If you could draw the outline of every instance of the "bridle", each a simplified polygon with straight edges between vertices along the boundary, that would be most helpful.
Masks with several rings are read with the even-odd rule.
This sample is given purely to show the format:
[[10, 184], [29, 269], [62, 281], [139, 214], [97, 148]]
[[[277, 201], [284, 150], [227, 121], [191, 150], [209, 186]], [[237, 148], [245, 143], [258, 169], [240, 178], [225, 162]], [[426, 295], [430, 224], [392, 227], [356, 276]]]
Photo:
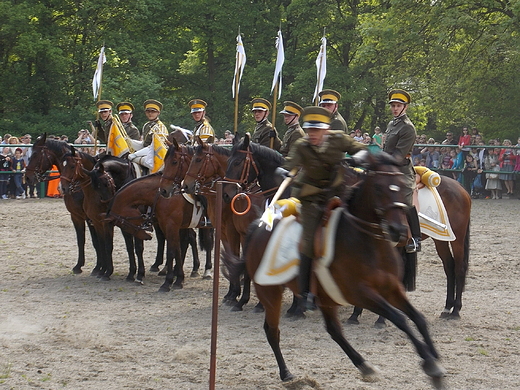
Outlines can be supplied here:
[[34, 172], [36, 179], [40, 182], [55, 180], [60, 178], [60, 176], [49, 177], [49, 175], [45, 173], [55, 165], [59, 166], [59, 160], [58, 156], [45, 145], [35, 148], [41, 148], [40, 152], [40, 156], [37, 167], [35, 168], [28, 167], [26, 170], [30, 172]]
[[[167, 194], [169, 198], [170, 197], [175, 194], [179, 194], [181, 191], [181, 184], [184, 177], [191, 161], [190, 155], [188, 152], [188, 148], [184, 145], [180, 145], [178, 153], [178, 162], [176, 171], [174, 176], [169, 176], [165, 175], [163, 171], [159, 185], [159, 191], [163, 197], [167, 197], [163, 194]], [[164, 188], [163, 181], [172, 182], [172, 189], [168, 192], [160, 190]]]
[[[215, 153], [211, 144], [207, 144], [207, 150], [205, 153], [204, 160], [200, 169], [196, 174], [190, 173], [188, 169], [186, 175], [195, 179], [195, 193], [211, 193], [215, 192], [214, 187], [216, 182], [222, 179], [218, 172], [223, 170], [223, 169], [218, 159], [213, 157]], [[211, 168], [213, 173], [208, 179], [207, 175]]]
[[[404, 202], [392, 202], [386, 205], [381, 205], [375, 208], [374, 210], [378, 220], [377, 222], [373, 222], [367, 221], [354, 215], [346, 208], [344, 208], [343, 214], [357, 230], [370, 236], [378, 240], [382, 240], [393, 241], [389, 239], [389, 226], [386, 220], [385, 215], [392, 209], [404, 210], [409, 207]], [[366, 185], [367, 177], [374, 177], [378, 175], [393, 176], [400, 176], [405, 175], [401, 172], [391, 171], [370, 170], [365, 173], [366, 177], [362, 181], [359, 187], [362, 185]], [[388, 190], [397, 192], [401, 190], [399, 187], [391, 183]]]

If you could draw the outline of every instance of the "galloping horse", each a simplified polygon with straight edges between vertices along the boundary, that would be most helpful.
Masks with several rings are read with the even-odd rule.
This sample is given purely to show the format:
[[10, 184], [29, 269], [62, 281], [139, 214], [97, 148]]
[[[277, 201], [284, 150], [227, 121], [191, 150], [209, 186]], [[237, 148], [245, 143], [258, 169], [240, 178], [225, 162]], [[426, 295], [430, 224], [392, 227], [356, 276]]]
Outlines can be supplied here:
[[[338, 302], [347, 301], [355, 305], [366, 308], [389, 319], [410, 338], [423, 362], [423, 369], [432, 379], [436, 385], [441, 385], [444, 369], [437, 363], [438, 355], [428, 331], [425, 319], [411, 304], [407, 299], [402, 282], [403, 264], [394, 244], [406, 234], [404, 199], [400, 190], [404, 185], [404, 179], [393, 159], [387, 154], [367, 155], [367, 170], [362, 181], [357, 184], [345, 208], [340, 213], [332, 248], [327, 248], [332, 257], [327, 273], [329, 278], [328, 282], [317, 281], [317, 302], [325, 321], [327, 331], [349, 357], [364, 377], [374, 375], [376, 371], [344, 338], [337, 312]], [[278, 363], [280, 378], [284, 381], [293, 379], [281, 353], [279, 323], [284, 285], [297, 292], [297, 277], [284, 284], [264, 285], [255, 284], [256, 294], [265, 307], [264, 331]], [[253, 224], [244, 250], [245, 262], [236, 258], [227, 260], [231, 277], [238, 278], [246, 265], [249, 275], [253, 278], [260, 263], [271, 234], [264, 226]], [[405, 315], [415, 324], [423, 340], [417, 338], [407, 323]]]
[[[159, 291], [165, 292], [169, 291], [173, 283], [173, 288], [182, 288], [184, 280], [183, 264], [187, 246], [186, 237], [188, 230], [192, 225], [192, 217], [195, 206], [186, 200], [182, 194], [174, 193], [168, 199], [162, 196], [160, 186], [168, 169], [171, 176], [166, 176], [174, 181], [175, 176], [182, 178], [183, 174], [172, 173], [170, 167], [186, 172], [193, 150], [184, 146], [178, 146], [175, 142], [175, 146], [170, 147], [165, 157], [165, 172], [149, 175], [133, 181], [119, 190], [115, 195], [105, 215], [105, 219], [120, 227], [124, 231], [142, 239], [148, 239], [152, 238], [146, 230], [151, 230], [152, 224], [155, 220], [165, 236], [167, 244], [166, 279]], [[211, 254], [212, 244], [211, 237], [208, 233], [201, 233], [201, 244], [205, 250]], [[205, 278], [211, 277], [211, 256], [209, 255], [206, 262]], [[199, 264], [197, 264], [198, 257], [194, 257], [194, 268], [192, 274], [197, 273]], [[139, 208], [144, 205], [150, 208], [150, 212], [144, 214]], [[174, 258], [177, 263], [174, 269], [173, 265]], [[177, 277], [174, 284], [175, 275]]]
[[[71, 147], [65, 142], [46, 138], [46, 133], [39, 136], [33, 145], [31, 158], [26, 170], [26, 174], [30, 180], [38, 179], [38, 181], [46, 180], [45, 173], [51, 169], [53, 165], [56, 165], [61, 174], [62, 167], [61, 161], [65, 153], [70, 153]], [[82, 191], [76, 191], [72, 193], [65, 192], [63, 197], [65, 205], [71, 216], [71, 218], [76, 234], [78, 250], [78, 257], [76, 265], [73, 268], [73, 273], [78, 274], [82, 272], [82, 268], [85, 263], [85, 225], [88, 219], [83, 208], [83, 203], [84, 195]], [[86, 169], [92, 169], [96, 161], [93, 157], [85, 153], [79, 153], [82, 159], [82, 163]], [[98, 250], [96, 233], [93, 227], [87, 223], [92, 239], [94, 247]]]
[[[113, 246], [113, 226], [105, 222], [103, 217], [110, 201], [119, 187], [135, 178], [135, 172], [127, 160], [122, 159], [108, 155], [99, 160], [92, 170], [85, 169], [82, 163], [82, 159], [76, 155], [75, 148], [71, 146], [71, 152], [64, 155], [61, 162], [62, 167], [61, 176], [66, 192], [79, 186], [84, 194], [83, 205], [85, 212], [96, 232], [99, 250], [97, 250], [97, 264], [92, 273], [98, 276], [103, 280], [109, 280], [113, 272], [112, 250]], [[143, 244], [142, 240], [133, 238], [130, 234], [123, 232], [130, 263], [130, 271], [126, 279], [134, 281], [136, 270], [134, 246], [137, 254], [139, 267], [138, 272], [138, 282], [142, 282], [144, 275]]]

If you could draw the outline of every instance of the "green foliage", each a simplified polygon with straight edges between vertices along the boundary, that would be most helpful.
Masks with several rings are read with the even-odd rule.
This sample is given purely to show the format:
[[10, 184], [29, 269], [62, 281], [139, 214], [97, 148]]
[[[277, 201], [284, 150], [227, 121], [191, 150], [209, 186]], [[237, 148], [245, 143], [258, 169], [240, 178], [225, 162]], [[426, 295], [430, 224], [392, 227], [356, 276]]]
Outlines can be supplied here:
[[[198, 96], [208, 102], [207, 114], [219, 135], [234, 126], [235, 102], [231, 95], [237, 35], [240, 30], [248, 58], [238, 100], [239, 131], [252, 131], [254, 124], [248, 103], [257, 95], [272, 100], [271, 86], [276, 56], [275, 41], [277, 30], [281, 27], [285, 48], [282, 93], [277, 112], [284, 100], [294, 100], [303, 106], [310, 105], [316, 81], [315, 62], [323, 33], [328, 39], [327, 75], [324, 87], [338, 90], [342, 95], [339, 109], [349, 126], [371, 132], [375, 126], [385, 127], [390, 118], [386, 103], [388, 89], [401, 87], [411, 91], [413, 102], [409, 112], [419, 132], [440, 138], [447, 129], [458, 132], [463, 125], [476, 126], [485, 136], [516, 139], [519, 118], [520, 78], [517, 71], [520, 61], [519, 21], [520, 1], [514, 0], [505, 3], [494, 0], [484, 2], [453, 0], [361, 0], [356, 2], [307, 0], [199, 1], [196, 5], [176, 0], [131, 0], [113, 3], [97, 0], [86, 0], [81, 3], [57, 0], [52, 5], [40, 0], [1, 1], [0, 50], [0, 132], [16, 134], [44, 132], [73, 136], [96, 116], [91, 84], [100, 48], [105, 45], [107, 60], [103, 72], [102, 98], [116, 102], [129, 100], [137, 107], [134, 118], [139, 127], [146, 121], [141, 109], [143, 100], [154, 97], [164, 104], [163, 121], [187, 128], [194, 127], [186, 102]], [[282, 121], [278, 116], [276, 125], [283, 131]]]

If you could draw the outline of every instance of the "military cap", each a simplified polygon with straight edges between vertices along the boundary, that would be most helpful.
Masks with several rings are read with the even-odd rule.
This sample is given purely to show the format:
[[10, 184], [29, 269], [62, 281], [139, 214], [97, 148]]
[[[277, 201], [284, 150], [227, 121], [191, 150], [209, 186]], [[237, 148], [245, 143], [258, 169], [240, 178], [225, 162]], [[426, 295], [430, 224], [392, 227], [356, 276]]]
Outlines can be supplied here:
[[258, 110], [265, 111], [270, 110], [271, 108], [271, 104], [268, 100], [261, 98], [256, 98], [252, 100], [252, 111]]
[[284, 103], [284, 107], [282, 111], [280, 111], [281, 114], [294, 115], [296, 115], [301, 116], [303, 109], [301, 106], [291, 101], [285, 101]]
[[308, 106], [303, 111], [303, 124], [302, 128], [307, 129], [305, 128], [329, 129], [331, 120], [330, 111], [322, 107], [316, 106]]
[[191, 109], [191, 113], [197, 112], [204, 111], [207, 104], [206, 102], [200, 99], [192, 99], [188, 104]]
[[320, 99], [320, 103], [318, 104], [327, 103], [331, 103], [333, 104], [338, 102], [341, 97], [340, 93], [336, 91], [328, 89], [324, 90], [322, 90], [319, 94]]
[[117, 104], [116, 109], [117, 109], [119, 114], [126, 113], [131, 113], [134, 111], [134, 107], [131, 103], [127, 102], [122, 102]]
[[397, 89], [390, 91], [388, 96], [389, 98], [389, 103], [396, 102], [402, 103], [404, 104], [408, 104], [411, 102], [411, 98], [408, 92], [405, 91], [401, 89]]
[[98, 109], [98, 112], [103, 112], [111, 110], [113, 106], [113, 104], [111, 101], [105, 100], [100, 100], [96, 102], [96, 105]]
[[149, 110], [162, 111], [163, 105], [159, 101], [152, 99], [147, 99], [143, 104], [146, 112], [146, 110]]

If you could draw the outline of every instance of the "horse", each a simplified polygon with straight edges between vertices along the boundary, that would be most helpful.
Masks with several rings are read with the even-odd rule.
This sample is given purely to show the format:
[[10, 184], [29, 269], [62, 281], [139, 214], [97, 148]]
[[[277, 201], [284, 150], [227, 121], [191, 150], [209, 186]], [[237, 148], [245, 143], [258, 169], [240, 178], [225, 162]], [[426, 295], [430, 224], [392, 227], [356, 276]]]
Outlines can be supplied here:
[[[171, 191], [163, 191], [171, 196], [167, 198], [161, 195], [160, 184], [164, 184], [165, 178], [175, 181], [176, 177], [183, 177], [182, 171], [186, 172], [193, 149], [175, 143], [169, 148], [165, 158], [165, 171], [139, 178], [121, 188], [115, 195], [105, 215], [105, 219], [118, 226], [124, 231], [142, 239], [151, 239], [149, 232], [154, 221], [166, 237], [167, 244], [166, 279], [158, 291], [169, 292], [171, 288], [182, 289], [184, 280], [183, 264], [188, 242], [187, 241], [189, 230], [193, 223], [192, 218], [194, 205], [185, 199], [183, 195], [179, 193], [172, 194]], [[199, 234], [201, 246], [209, 253], [206, 258], [206, 265], [204, 275], [205, 279], [211, 278], [211, 265], [212, 236], [209, 229], [203, 229], [207, 231]], [[194, 258], [194, 265], [192, 276], [197, 276], [200, 263], [197, 254]], [[145, 206], [150, 210], [145, 213], [141, 211], [141, 206]], [[177, 261], [174, 269], [173, 265], [173, 259]], [[172, 172], [172, 168], [182, 172]]]
[[[462, 296], [465, 286], [465, 282], [469, 264], [470, 234], [471, 198], [467, 191], [455, 180], [446, 176], [442, 176], [439, 186], [436, 187], [446, 209], [453, 232], [456, 238], [452, 242], [438, 240], [433, 238], [437, 254], [441, 258], [447, 281], [446, 299], [445, 306], [440, 315], [440, 318], [453, 319], [460, 319], [460, 311], [462, 307]], [[358, 318], [362, 311], [360, 308], [355, 308], [353, 313], [347, 321], [350, 324], [359, 324]], [[384, 325], [384, 320], [380, 318], [376, 322], [377, 327]], [[429, 236], [423, 233], [422, 240], [426, 240]]]
[[[250, 137], [248, 133], [240, 140], [234, 139], [234, 144], [228, 162], [223, 185], [223, 197], [225, 202], [229, 203], [241, 197], [251, 198], [251, 202], [258, 206], [253, 210], [260, 211], [265, 202], [270, 200], [281, 183], [281, 176], [276, 174], [276, 169], [282, 165], [285, 161], [281, 154], [270, 148], [251, 142]], [[232, 311], [242, 311], [244, 305], [250, 300], [250, 280], [246, 272], [244, 279], [244, 288], [240, 300], [232, 306]], [[304, 317], [296, 296], [294, 296], [292, 305], [287, 312], [288, 317]], [[261, 302], [255, 306], [255, 312], [264, 311]], [[261, 216], [259, 211], [256, 216], [250, 215], [255, 219]], [[289, 194], [285, 192], [282, 198], [287, 198]], [[248, 233], [242, 232], [243, 238]]]
[[[75, 148], [71, 146], [71, 152], [64, 155], [62, 159], [62, 170], [61, 174], [63, 186], [66, 192], [74, 191], [74, 188], [81, 188], [84, 194], [83, 205], [85, 212], [96, 232], [98, 246], [97, 255], [97, 263], [92, 273], [102, 280], [109, 280], [113, 272], [112, 250], [113, 246], [113, 227], [106, 223], [103, 217], [108, 205], [118, 188], [135, 178], [135, 172], [127, 160], [109, 155], [105, 156], [98, 161], [91, 171], [84, 168], [81, 157], [77, 156]], [[130, 270], [126, 279], [133, 282], [137, 270], [137, 282], [142, 283], [144, 277], [143, 242], [139, 239], [135, 239], [129, 234], [123, 232], [126, 245], [129, 256]], [[137, 268], [134, 252], [134, 248], [137, 255], [138, 263]]]
[[[366, 156], [366, 172], [360, 182], [356, 184], [349, 199], [345, 199], [347, 205], [339, 211], [337, 228], [333, 240], [334, 249], [330, 248], [332, 259], [328, 270], [331, 281], [323, 283], [316, 279], [317, 302], [324, 319], [327, 331], [365, 377], [372, 377], [377, 371], [345, 339], [337, 313], [338, 301], [352, 304], [366, 308], [389, 319], [409, 337], [423, 361], [422, 366], [425, 373], [430, 376], [436, 386], [440, 387], [445, 371], [438, 362], [438, 354], [428, 331], [424, 317], [407, 299], [402, 281], [403, 264], [395, 246], [396, 242], [407, 235], [404, 198], [400, 190], [405, 184], [403, 175], [392, 157], [384, 153]], [[293, 376], [287, 367], [280, 349], [280, 335], [279, 326], [281, 306], [284, 287], [288, 287], [294, 292], [298, 292], [297, 277], [286, 283], [271, 285], [260, 285], [255, 282], [256, 294], [265, 307], [264, 331], [278, 363], [280, 379], [284, 381], [293, 380]], [[244, 251], [244, 260], [225, 254], [225, 263], [232, 279], [237, 279], [246, 266], [252, 279], [261, 261], [270, 236], [276, 231], [276, 225], [272, 233], [259, 223], [253, 223], [251, 227]], [[407, 322], [406, 316], [414, 323], [422, 338], [416, 337]], [[328, 294], [330, 285], [338, 292], [333, 300]]]
[[[231, 154], [231, 150], [222, 146], [204, 143], [197, 135], [196, 139], [197, 145], [194, 150], [194, 154], [183, 182], [182, 190], [190, 194], [195, 194], [199, 196], [203, 202], [207, 202], [207, 212], [210, 220], [215, 222], [216, 218], [221, 218], [222, 232], [221, 231], [223, 245], [232, 253], [238, 256], [240, 252], [241, 243], [241, 239], [246, 238], [244, 233], [241, 238], [241, 232], [246, 232], [248, 226], [251, 221], [251, 215], [255, 216], [256, 214], [252, 207], [247, 211], [247, 202], [243, 199], [236, 202], [236, 206], [239, 210], [243, 210], [243, 215], [239, 216], [234, 214], [231, 209], [230, 204], [224, 204], [222, 208], [222, 215], [216, 215], [216, 195], [215, 186], [216, 182], [224, 178], [229, 158]], [[222, 301], [230, 306], [236, 304], [241, 292], [241, 287], [240, 283], [230, 283], [229, 289]]]
[[[38, 137], [32, 147], [32, 154], [28, 165], [26, 168], [26, 176], [31, 180], [37, 179], [39, 181], [47, 180], [46, 172], [50, 170], [55, 164], [60, 172], [62, 171], [61, 160], [66, 153], [70, 153], [71, 149], [70, 145], [63, 141], [46, 138], [46, 132]], [[77, 263], [72, 270], [74, 274], [80, 274], [85, 263], [85, 226], [88, 219], [83, 208], [83, 203], [84, 195], [82, 191], [76, 191], [72, 193], [65, 193], [63, 197], [66, 207], [70, 214], [71, 218], [76, 234], [78, 253]], [[82, 159], [82, 163], [86, 169], [92, 169], [96, 161], [92, 156], [83, 153], [79, 153]], [[87, 223], [91, 236], [94, 247], [98, 250], [97, 245], [97, 239], [94, 227]]]

